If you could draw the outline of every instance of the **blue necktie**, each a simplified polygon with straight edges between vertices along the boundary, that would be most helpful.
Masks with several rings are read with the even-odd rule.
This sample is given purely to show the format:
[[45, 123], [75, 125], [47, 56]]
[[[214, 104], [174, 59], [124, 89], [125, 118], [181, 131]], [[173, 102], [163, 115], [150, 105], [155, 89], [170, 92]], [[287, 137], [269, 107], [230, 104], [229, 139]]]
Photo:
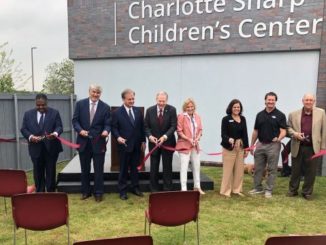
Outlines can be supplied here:
[[132, 124], [134, 125], [135, 121], [135, 120], [132, 114], [131, 109], [130, 107], [129, 112], [129, 117]]
[[41, 113], [41, 116], [39, 122], [39, 126], [42, 132], [44, 129], [44, 113]]

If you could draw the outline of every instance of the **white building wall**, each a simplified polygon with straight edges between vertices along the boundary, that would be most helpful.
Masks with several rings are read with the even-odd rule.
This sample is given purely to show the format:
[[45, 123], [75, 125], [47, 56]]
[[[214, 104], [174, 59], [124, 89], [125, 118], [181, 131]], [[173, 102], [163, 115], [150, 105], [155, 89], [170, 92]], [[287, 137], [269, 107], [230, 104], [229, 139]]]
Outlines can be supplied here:
[[[169, 104], [174, 105], [180, 113], [183, 101], [188, 97], [193, 97], [197, 103], [197, 111], [202, 117], [204, 127], [201, 147], [207, 152], [214, 152], [221, 151], [220, 143], [221, 139], [220, 134], [221, 120], [228, 104], [234, 97], [240, 99], [244, 108], [244, 115], [247, 119], [249, 137], [250, 141], [256, 113], [264, 108], [264, 95], [270, 91], [276, 92], [279, 97], [277, 107], [286, 114], [302, 106], [301, 99], [304, 93], [309, 92], [316, 93], [316, 88], [318, 71], [319, 51], [307, 51], [303, 52], [291, 52], [255, 54], [214, 55], [159, 57], [86, 60], [75, 60], [75, 89], [78, 99], [88, 96], [88, 84], [95, 83], [101, 85], [103, 89], [102, 99], [112, 106], [118, 106], [122, 104], [120, 94], [126, 88], [132, 88], [136, 93], [136, 105], [147, 108], [155, 103], [155, 96], [158, 90], [165, 90], [169, 95]], [[202, 154], [201, 160], [221, 161], [221, 157], [213, 157]], [[252, 157], [248, 157], [247, 162], [253, 162]]]

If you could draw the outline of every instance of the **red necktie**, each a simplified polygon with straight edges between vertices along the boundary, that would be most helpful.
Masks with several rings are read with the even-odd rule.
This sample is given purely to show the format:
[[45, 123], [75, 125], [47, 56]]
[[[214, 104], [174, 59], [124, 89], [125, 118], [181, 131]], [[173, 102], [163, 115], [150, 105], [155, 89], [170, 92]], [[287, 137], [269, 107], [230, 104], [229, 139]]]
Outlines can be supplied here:
[[159, 126], [162, 127], [163, 123], [163, 113], [161, 108], [159, 111], [159, 114], [158, 118]]

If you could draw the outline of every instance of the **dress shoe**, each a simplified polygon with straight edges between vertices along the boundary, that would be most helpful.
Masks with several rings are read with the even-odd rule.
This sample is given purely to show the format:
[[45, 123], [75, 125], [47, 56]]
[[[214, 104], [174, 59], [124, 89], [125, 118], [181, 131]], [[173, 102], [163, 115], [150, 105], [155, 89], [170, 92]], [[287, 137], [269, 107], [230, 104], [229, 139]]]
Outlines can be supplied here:
[[96, 203], [97, 202], [101, 202], [103, 199], [102, 195], [96, 195], [95, 198]]
[[312, 195], [308, 194], [302, 194], [303, 198], [307, 200], [312, 200]]
[[132, 191], [130, 192], [137, 196], [142, 197], [145, 195], [137, 188]]
[[91, 194], [82, 194], [81, 198], [80, 199], [80, 200], [84, 200], [89, 198], [90, 196], [91, 198]]
[[293, 192], [289, 191], [286, 195], [288, 197], [293, 197], [298, 196], [298, 192]]
[[128, 198], [127, 194], [120, 194], [120, 199], [123, 200], [127, 200]]

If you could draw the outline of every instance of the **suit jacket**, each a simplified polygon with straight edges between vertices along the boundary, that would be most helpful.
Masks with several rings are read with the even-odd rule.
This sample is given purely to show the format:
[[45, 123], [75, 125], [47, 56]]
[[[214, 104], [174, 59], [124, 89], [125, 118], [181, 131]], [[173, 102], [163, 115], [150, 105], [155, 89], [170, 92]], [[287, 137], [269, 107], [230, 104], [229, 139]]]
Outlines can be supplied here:
[[61, 143], [58, 139], [54, 139], [50, 140], [44, 139], [42, 142], [36, 143], [29, 142], [29, 138], [31, 135], [38, 136], [44, 136], [45, 134], [49, 134], [55, 132], [59, 135], [63, 132], [62, 123], [60, 115], [58, 111], [52, 108], [48, 107], [46, 114], [45, 112], [44, 125], [43, 131], [39, 126], [37, 119], [37, 109], [32, 109], [24, 113], [23, 122], [21, 130], [22, 135], [27, 139], [28, 143], [28, 147], [29, 153], [31, 157], [35, 158], [39, 157], [42, 150], [42, 145], [44, 141], [44, 143], [48, 153], [54, 156], [63, 150]]
[[[326, 119], [325, 112], [323, 109], [315, 107], [312, 113], [312, 141], [313, 149], [315, 153], [319, 152], [322, 149], [326, 149]], [[300, 141], [293, 137], [294, 133], [301, 133], [301, 121], [302, 109], [289, 113], [288, 124], [288, 134], [292, 137], [291, 144], [291, 153], [293, 157], [297, 157], [300, 145]]]
[[[176, 108], [170, 105], [166, 105], [164, 109], [163, 116], [163, 123], [161, 128], [159, 125], [157, 111], [157, 105], [153, 105], [155, 106], [152, 106], [147, 109], [144, 123], [145, 127], [145, 133], [147, 137], [151, 136], [151, 135], [157, 138], [159, 138], [164, 135], [168, 137], [164, 144], [170, 146], [174, 147], [176, 145], [176, 141], [174, 133], [176, 129], [177, 121]], [[149, 142], [149, 150], [150, 150], [155, 147], [155, 144]]]
[[[235, 123], [234, 125], [234, 120], [231, 115], [228, 115], [222, 118], [221, 131], [222, 140], [221, 144], [224, 148], [229, 150], [233, 150], [232, 146], [229, 142], [229, 138], [233, 138], [232, 134], [235, 134], [234, 129]], [[242, 130], [241, 133], [242, 133], [241, 138], [243, 144], [243, 148], [247, 148], [249, 146], [246, 119], [244, 116], [240, 115], [241, 121], [240, 126]]]
[[135, 149], [135, 150], [140, 151], [142, 142], [146, 142], [144, 130], [144, 121], [142, 113], [138, 107], [133, 107], [134, 119], [134, 125], [130, 119], [128, 113], [123, 105], [115, 110], [112, 114], [112, 119], [111, 123], [112, 135], [116, 138], [121, 137], [127, 140], [126, 142], [127, 146], [118, 143], [118, 148], [120, 151], [131, 152]]
[[[185, 153], [189, 153], [193, 145], [187, 140], [184, 138], [192, 138], [192, 127], [191, 125], [192, 123], [187, 115], [187, 113], [182, 113], [178, 115], [177, 123], [177, 127], [178, 139], [176, 144], [176, 148], [179, 149], [189, 149], [187, 150], [182, 150], [178, 152]], [[194, 115], [196, 126], [197, 124], [195, 135], [197, 140], [201, 137], [202, 133], [202, 125], [200, 116], [196, 113]], [[199, 145], [197, 145], [196, 150], [199, 151]]]
[[92, 149], [93, 153], [104, 153], [106, 150], [106, 143], [105, 138], [101, 137], [101, 133], [105, 130], [110, 132], [110, 108], [107, 104], [100, 100], [98, 102], [95, 114], [91, 125], [90, 122], [90, 113], [89, 98], [81, 100], [77, 102], [72, 120], [73, 127], [78, 134], [77, 139], [77, 143], [80, 144], [79, 152], [84, 152], [87, 142], [90, 138], [84, 137], [79, 134], [82, 129], [88, 131], [91, 138], [92, 145]]

